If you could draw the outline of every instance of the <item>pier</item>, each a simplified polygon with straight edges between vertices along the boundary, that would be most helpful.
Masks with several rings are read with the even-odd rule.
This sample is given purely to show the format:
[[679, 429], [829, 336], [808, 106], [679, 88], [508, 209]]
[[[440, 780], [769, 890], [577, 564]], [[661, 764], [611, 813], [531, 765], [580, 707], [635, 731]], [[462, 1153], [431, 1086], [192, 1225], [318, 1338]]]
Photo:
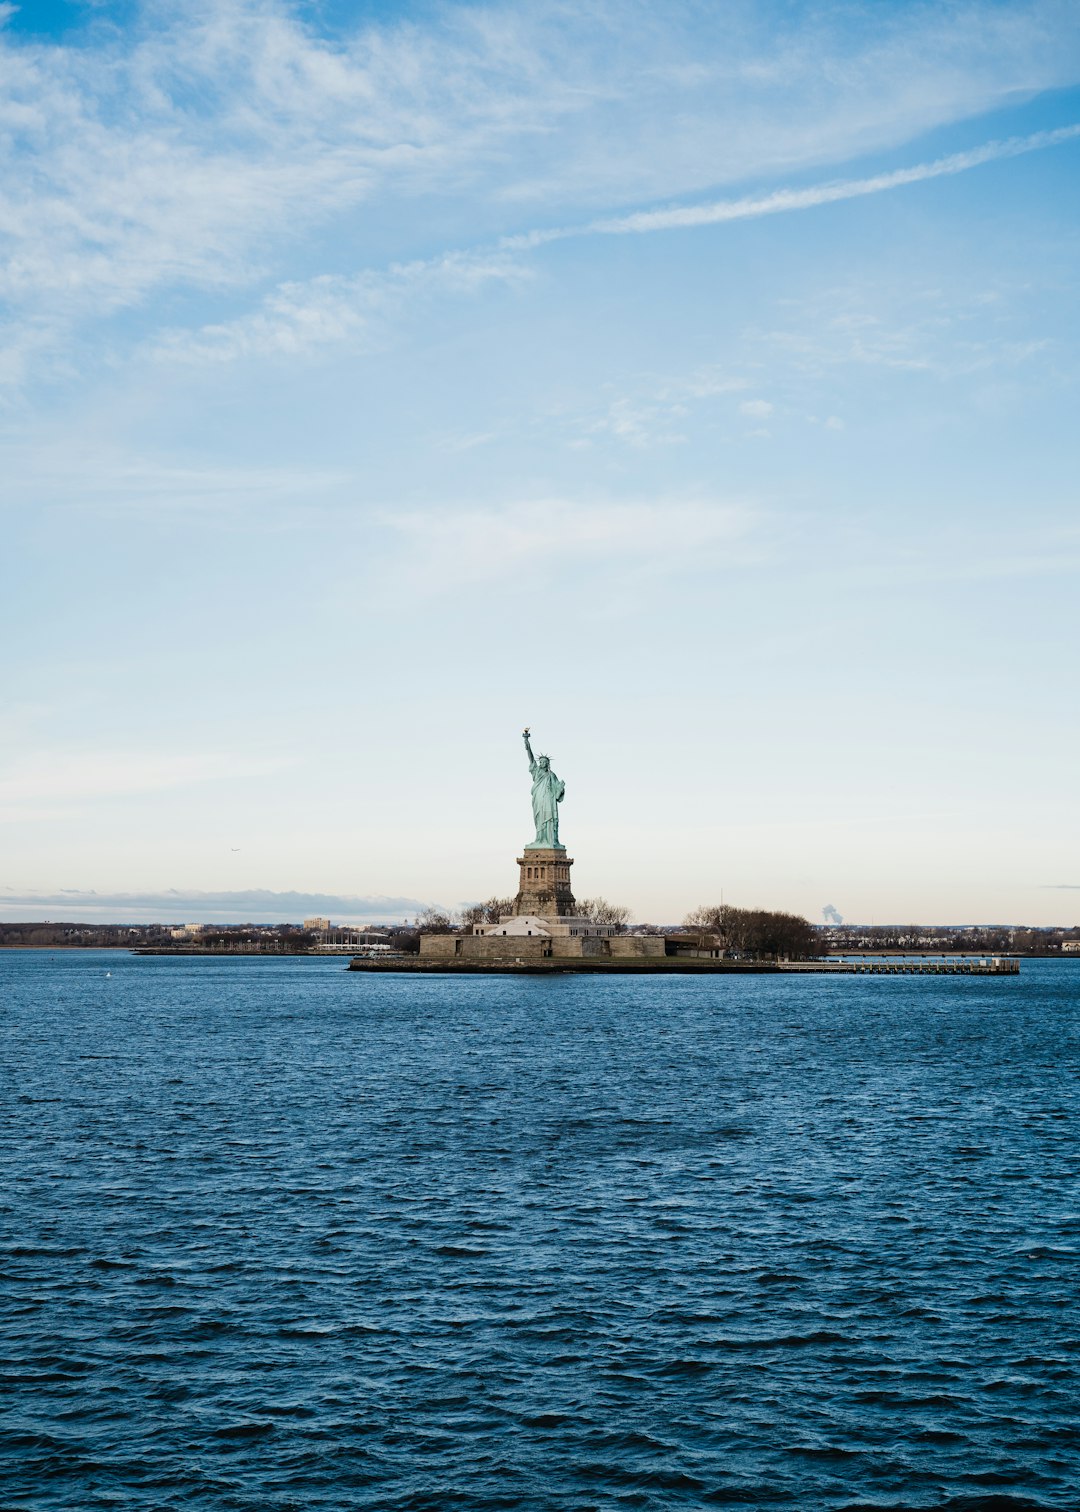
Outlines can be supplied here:
[[636, 974], [718, 976], [755, 973], [789, 974], [968, 975], [1018, 975], [1020, 968], [1019, 957], [1009, 956], [955, 957], [906, 957], [794, 961], [780, 960], [742, 961], [670, 955], [652, 958], [557, 958], [536, 954], [484, 960], [444, 956], [388, 955], [377, 958], [355, 956], [347, 969], [358, 972], [385, 973], [397, 972], [436, 975], [544, 974], [575, 973], [587, 975]]
[[[1021, 969], [1018, 956], [990, 955], [963, 957], [898, 955], [886, 957], [853, 957], [833, 962], [812, 964], [809, 969], [820, 969], [857, 974], [905, 974], [1017, 975]], [[783, 969], [799, 969], [798, 963], [785, 963]]]

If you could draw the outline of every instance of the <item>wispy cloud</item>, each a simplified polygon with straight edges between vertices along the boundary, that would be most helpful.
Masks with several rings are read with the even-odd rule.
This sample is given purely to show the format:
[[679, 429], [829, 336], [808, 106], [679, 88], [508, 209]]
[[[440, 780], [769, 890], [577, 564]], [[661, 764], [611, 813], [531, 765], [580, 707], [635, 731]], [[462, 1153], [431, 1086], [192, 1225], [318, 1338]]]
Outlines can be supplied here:
[[462, 583], [508, 578], [518, 571], [543, 572], [566, 559], [569, 541], [573, 543], [574, 563], [611, 566], [645, 564], [653, 571], [662, 571], [666, 563], [685, 567], [686, 560], [744, 549], [758, 521], [753, 511], [743, 504], [677, 500], [605, 503], [540, 498], [496, 508], [453, 508], [398, 512], [383, 518], [388, 531], [409, 542], [408, 558], [400, 568], [417, 589], [457, 591]]
[[[297, 355], [334, 342], [372, 343], [379, 324], [424, 292], [472, 293], [493, 282], [521, 282], [531, 274], [520, 258], [553, 242], [575, 237], [638, 234], [704, 227], [767, 215], [794, 213], [966, 172], [993, 161], [1048, 149], [1080, 138], [1080, 124], [985, 144], [980, 148], [870, 177], [773, 191], [766, 195], [639, 212], [619, 219], [595, 220], [578, 226], [534, 231], [502, 238], [496, 245], [364, 273], [350, 278], [321, 276], [311, 280], [280, 285], [250, 314], [193, 332], [170, 332], [159, 341], [156, 356], [190, 361], [226, 361], [249, 356]], [[655, 414], [636, 410], [624, 401], [616, 401], [599, 426], [634, 445], [678, 442], [684, 439], [677, 429], [658, 427]], [[918, 359], [899, 353], [889, 359], [879, 348], [876, 359], [900, 366], [919, 366]], [[770, 412], [742, 407], [745, 415]]]
[[[576, 435], [570, 444], [579, 448], [588, 446], [596, 438], [608, 438], [635, 449], [680, 445], [688, 440], [687, 429], [704, 412], [715, 412], [717, 404], [751, 387], [750, 380], [715, 366], [702, 366], [683, 377], [645, 378], [629, 391], [611, 397], [603, 395], [599, 405], [591, 403], [569, 418]], [[558, 411], [553, 418], [566, 423], [567, 415]]]
[[203, 515], [250, 517], [251, 510], [258, 511], [261, 531], [290, 525], [301, 506], [304, 519], [353, 480], [351, 472], [313, 466], [301, 467], [186, 463], [171, 457], [158, 457], [91, 442], [66, 432], [61, 447], [48, 435], [29, 429], [20, 445], [7, 448], [4, 461], [4, 493], [21, 508], [58, 506], [68, 510], [93, 512], [98, 518], [128, 518], [134, 513], [160, 516], [179, 514], [193, 518]]
[[[778, 363], [792, 374], [815, 383], [830, 370], [848, 366], [876, 368], [946, 381], [995, 369], [1019, 368], [1054, 344], [1049, 336], [1032, 338], [1029, 328], [1017, 323], [1015, 310], [1023, 307], [1025, 294], [1023, 287], [994, 288], [973, 287], [963, 278], [953, 279], [947, 288], [868, 280], [859, 285], [824, 289], [810, 301], [780, 303], [774, 327], [749, 329], [745, 334], [746, 349], [774, 370]], [[1014, 312], [1007, 320], [1004, 308], [991, 323], [985, 319], [988, 301]]]
[[[284, 762], [269, 758], [246, 758], [217, 753], [166, 754], [127, 751], [38, 752], [0, 771], [0, 820], [17, 821], [27, 818], [28, 806], [46, 804], [49, 811], [60, 812], [71, 805], [105, 799], [153, 793], [200, 784], [271, 775], [281, 770]], [[39, 818], [43, 813], [39, 806], [33, 810]]]
[[529, 270], [503, 253], [488, 251], [475, 254], [447, 253], [436, 258], [392, 266], [384, 272], [366, 272], [354, 277], [328, 276], [280, 285], [257, 310], [233, 320], [205, 326], [195, 332], [175, 331], [163, 333], [154, 354], [159, 360], [226, 362], [240, 358], [303, 355], [329, 344], [347, 341], [355, 347], [376, 347], [383, 337], [386, 320], [434, 292], [468, 295], [491, 283], [516, 283], [530, 278]]
[[683, 406], [643, 402], [624, 397], [610, 401], [604, 414], [586, 425], [586, 432], [591, 435], [606, 434], [621, 442], [636, 448], [681, 444], [688, 438], [679, 428]]
[[441, 53], [438, 33], [409, 27], [364, 29], [336, 46], [270, 0], [193, 0], [181, 17], [148, 6], [142, 24], [90, 48], [52, 47], [0, 39], [8, 96], [0, 118], [10, 145], [0, 180], [0, 231], [12, 252], [0, 270], [0, 297], [20, 305], [41, 298], [69, 310], [89, 303], [108, 309], [134, 304], [154, 288], [190, 285], [222, 289], [263, 277], [268, 263], [298, 241], [296, 215], [308, 232], [391, 186], [407, 193], [442, 190], [483, 151], [493, 131], [515, 129], [512, 79], [482, 81], [490, 62], [474, 42], [471, 57], [461, 41]]
[[[124, 30], [102, 28], [77, 46], [53, 46], [0, 28], [5, 95], [0, 107], [0, 298], [10, 309], [8, 381], [18, 382], [29, 365], [59, 362], [76, 325], [148, 306], [156, 292], [199, 289], [225, 300], [275, 282], [265, 307], [238, 330], [231, 313], [201, 336], [203, 353], [293, 351], [360, 332], [371, 316], [367, 277], [325, 273], [304, 290], [311, 246], [333, 225], [339, 237], [365, 245], [367, 207], [390, 207], [406, 228], [424, 203], [468, 207], [464, 222], [497, 232], [524, 215], [618, 206], [847, 161], [1032, 92], [1072, 82], [1080, 70], [1080, 17], [1056, 0], [1033, 0], [1011, 7], [890, 8], [873, 29], [850, 25], [845, 5], [777, 20], [745, 0], [709, 10], [676, 2], [659, 12], [646, 4], [446, 6], [415, 22], [363, 23], [329, 37], [302, 11], [278, 0], [193, 0], [180, 10], [145, 3]], [[793, 210], [888, 189], [1066, 138], [1049, 132], [883, 175], [728, 200], [597, 217], [567, 230], [529, 230], [502, 243], [506, 253], [565, 235], [638, 233]]]
[[503, 240], [503, 247], [527, 249], [570, 237], [597, 235], [626, 235], [695, 228], [808, 209], [880, 193], [945, 176], [961, 174], [988, 163], [1053, 147], [1080, 138], [1080, 123], [989, 143], [973, 149], [897, 170], [861, 178], [827, 182], [800, 188], [783, 188], [761, 195], [640, 211], [625, 216], [595, 220], [580, 226], [537, 230]]

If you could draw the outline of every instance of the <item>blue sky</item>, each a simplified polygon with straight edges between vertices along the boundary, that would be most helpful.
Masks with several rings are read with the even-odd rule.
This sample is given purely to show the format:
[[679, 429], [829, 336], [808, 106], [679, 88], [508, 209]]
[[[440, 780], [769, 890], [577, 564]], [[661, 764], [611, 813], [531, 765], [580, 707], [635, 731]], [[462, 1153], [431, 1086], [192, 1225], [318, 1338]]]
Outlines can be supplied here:
[[273, 914], [265, 894], [329, 896], [356, 916], [511, 891], [529, 817], [520, 728], [528, 722], [568, 786], [563, 822], [579, 895], [605, 894], [661, 921], [717, 899], [863, 919], [1074, 923], [1080, 915], [1077, 797], [1077, 274], [1080, 233], [1080, 14], [1072, 4], [374, 5], [39, 2], [0, 8], [0, 505], [1, 511], [0, 916], [177, 916]]

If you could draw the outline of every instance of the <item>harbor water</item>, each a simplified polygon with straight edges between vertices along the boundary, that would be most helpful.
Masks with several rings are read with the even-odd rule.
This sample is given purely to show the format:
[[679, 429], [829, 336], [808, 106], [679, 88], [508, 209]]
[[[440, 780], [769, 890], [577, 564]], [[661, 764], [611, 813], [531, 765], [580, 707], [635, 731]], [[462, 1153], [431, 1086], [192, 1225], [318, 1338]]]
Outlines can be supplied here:
[[6, 1511], [347, 1512], [351, 1509], [596, 1509], [718, 1506], [1012, 1512], [1075, 1508], [1080, 1500], [1080, 1325], [1077, 1318], [1080, 962], [1025, 962], [1018, 977], [815, 976], [419, 978], [349, 974], [339, 959], [135, 958], [118, 952], [0, 952], [3, 1094], [0, 1116], [0, 1506]]

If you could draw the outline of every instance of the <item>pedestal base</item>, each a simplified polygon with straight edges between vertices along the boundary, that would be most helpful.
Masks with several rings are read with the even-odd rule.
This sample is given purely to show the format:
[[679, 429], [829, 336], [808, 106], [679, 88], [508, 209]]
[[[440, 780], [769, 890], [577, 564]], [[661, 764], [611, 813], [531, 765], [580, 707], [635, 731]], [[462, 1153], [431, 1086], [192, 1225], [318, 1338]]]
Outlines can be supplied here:
[[519, 872], [519, 889], [514, 901], [514, 915], [519, 916], [530, 915], [551, 918], [573, 916], [577, 911], [570, 883], [570, 868], [574, 862], [561, 847], [556, 849], [526, 848], [522, 857], [518, 858]]

